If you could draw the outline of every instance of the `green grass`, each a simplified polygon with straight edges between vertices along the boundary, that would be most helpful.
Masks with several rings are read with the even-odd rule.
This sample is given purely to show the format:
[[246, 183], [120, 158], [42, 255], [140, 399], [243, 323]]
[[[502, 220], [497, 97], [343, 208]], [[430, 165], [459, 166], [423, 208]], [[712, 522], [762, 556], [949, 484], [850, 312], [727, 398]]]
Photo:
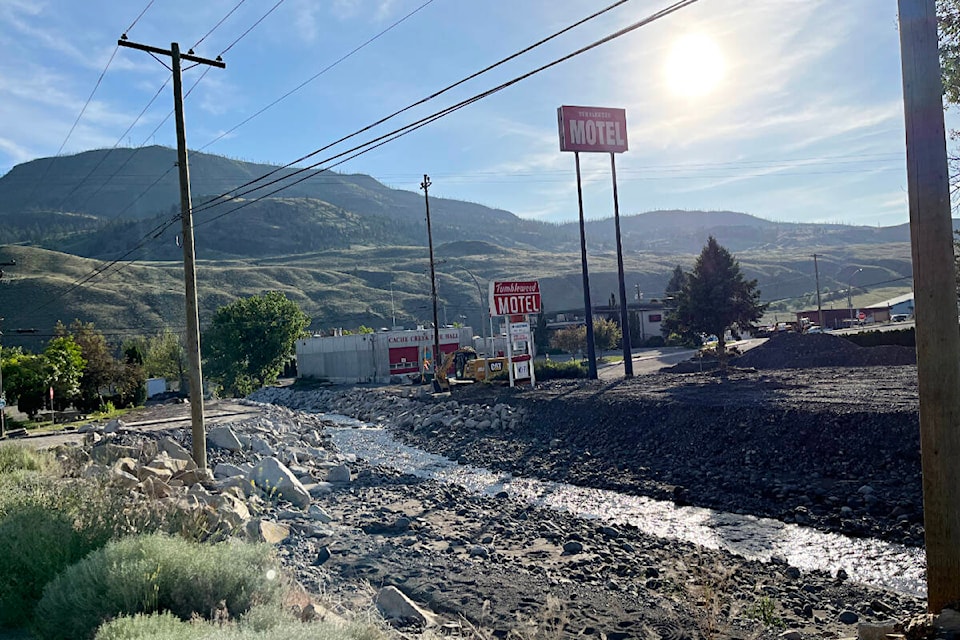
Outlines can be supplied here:
[[19, 443], [0, 444], [0, 475], [20, 471], [53, 471], [56, 467], [55, 460], [49, 452], [41, 452], [27, 445]]

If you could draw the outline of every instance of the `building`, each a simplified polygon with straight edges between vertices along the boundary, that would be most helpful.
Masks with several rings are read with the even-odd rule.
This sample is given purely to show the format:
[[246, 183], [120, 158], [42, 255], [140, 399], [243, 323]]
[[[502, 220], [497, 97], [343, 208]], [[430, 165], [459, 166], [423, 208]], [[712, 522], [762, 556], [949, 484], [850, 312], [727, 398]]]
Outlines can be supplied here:
[[[854, 324], [868, 324], [890, 322], [892, 316], [902, 314], [912, 317], [914, 313], [914, 295], [913, 292], [875, 303], [865, 307], [850, 309], [822, 309], [823, 323], [826, 328], [834, 329], [848, 327]], [[802, 326], [804, 319], [811, 324], [820, 324], [820, 314], [816, 309], [800, 311], [796, 313], [798, 326]]]
[[[662, 336], [661, 329], [666, 310], [663, 304], [655, 301], [647, 303], [629, 303], [627, 307], [631, 324], [637, 321], [638, 325], [633, 335], [640, 335], [643, 342], [654, 336]], [[549, 331], [578, 326], [585, 325], [584, 313], [583, 308], [556, 313], [552, 318], [547, 320], [546, 326]], [[620, 307], [616, 305], [601, 305], [592, 307], [594, 317], [600, 317], [620, 324]]]
[[[385, 383], [420, 374], [426, 360], [432, 365], [434, 334], [433, 329], [383, 331], [375, 333], [327, 336], [318, 336], [297, 340], [296, 349], [298, 377], [310, 377], [340, 384], [365, 383]], [[473, 346], [473, 332], [470, 327], [456, 328], [447, 327], [439, 330], [440, 350], [444, 354], [454, 351], [462, 346]]]

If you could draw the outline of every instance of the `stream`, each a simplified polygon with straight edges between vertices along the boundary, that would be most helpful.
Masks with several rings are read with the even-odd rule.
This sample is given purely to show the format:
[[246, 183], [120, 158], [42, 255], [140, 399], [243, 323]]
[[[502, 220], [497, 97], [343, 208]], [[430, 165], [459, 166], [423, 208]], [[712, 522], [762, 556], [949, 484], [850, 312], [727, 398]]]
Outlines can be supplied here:
[[843, 568], [851, 580], [921, 597], [926, 594], [924, 550], [873, 539], [853, 538], [766, 518], [721, 512], [699, 507], [679, 507], [671, 502], [548, 481], [542, 481], [460, 464], [441, 456], [408, 446], [394, 439], [387, 429], [335, 414], [319, 414], [336, 425], [328, 430], [340, 452], [415, 476], [456, 484], [478, 493], [494, 495], [504, 491], [513, 499], [613, 525], [629, 524], [650, 535], [689, 542], [708, 548], [725, 550], [746, 558], [767, 562], [776, 556], [803, 570], [823, 569], [833, 574]]

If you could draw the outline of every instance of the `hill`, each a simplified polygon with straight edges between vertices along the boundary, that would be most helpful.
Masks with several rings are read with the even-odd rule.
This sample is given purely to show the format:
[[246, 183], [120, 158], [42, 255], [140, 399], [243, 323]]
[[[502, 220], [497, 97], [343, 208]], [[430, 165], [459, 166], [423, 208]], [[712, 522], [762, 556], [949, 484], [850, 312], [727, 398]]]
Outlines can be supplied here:
[[[0, 179], [0, 261], [18, 260], [0, 282], [0, 305], [8, 328], [36, 328], [48, 335], [56, 320], [81, 318], [120, 336], [182, 326], [182, 280], [176, 222], [178, 194], [172, 149], [152, 147], [92, 152], [25, 163]], [[423, 195], [392, 189], [367, 176], [314, 172], [309, 179], [264, 199], [252, 192], [208, 207], [211, 196], [194, 196], [201, 316], [208, 319], [218, 306], [240, 297], [271, 290], [284, 291], [314, 318], [313, 330], [342, 327], [426, 324], [431, 316]], [[884, 228], [775, 222], [732, 211], [655, 211], [621, 216], [628, 292], [643, 292], [645, 302], [661, 296], [671, 270], [678, 264], [689, 269], [709, 234], [737, 255], [747, 276], [756, 279], [773, 313], [815, 305], [816, 289], [811, 252], [819, 255], [822, 304], [846, 306], [849, 293], [854, 305], [909, 291], [911, 268], [908, 226]], [[548, 313], [582, 307], [578, 223], [552, 224], [521, 219], [509, 212], [463, 201], [430, 198], [442, 323], [464, 321], [478, 328], [485, 320], [477, 287], [494, 278], [539, 278]], [[293, 170], [194, 152], [191, 159], [194, 193], [219, 194], [262, 176], [290, 176]], [[610, 219], [589, 221], [586, 226], [593, 300], [606, 301], [617, 289], [613, 223]], [[127, 252], [132, 263], [110, 263]]]

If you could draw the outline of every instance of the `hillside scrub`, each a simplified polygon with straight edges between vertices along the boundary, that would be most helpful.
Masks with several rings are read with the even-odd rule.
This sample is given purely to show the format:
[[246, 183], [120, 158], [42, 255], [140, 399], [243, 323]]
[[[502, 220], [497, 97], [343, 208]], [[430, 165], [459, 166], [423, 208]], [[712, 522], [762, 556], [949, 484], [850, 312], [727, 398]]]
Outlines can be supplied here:
[[121, 614], [168, 612], [184, 620], [197, 616], [209, 619], [241, 616], [256, 604], [276, 604], [281, 596], [278, 564], [271, 548], [267, 545], [233, 542], [205, 545], [162, 534], [151, 534], [121, 539], [110, 543], [69, 567], [48, 584], [35, 611], [33, 628], [37, 635], [50, 640], [92, 638], [102, 623]]

